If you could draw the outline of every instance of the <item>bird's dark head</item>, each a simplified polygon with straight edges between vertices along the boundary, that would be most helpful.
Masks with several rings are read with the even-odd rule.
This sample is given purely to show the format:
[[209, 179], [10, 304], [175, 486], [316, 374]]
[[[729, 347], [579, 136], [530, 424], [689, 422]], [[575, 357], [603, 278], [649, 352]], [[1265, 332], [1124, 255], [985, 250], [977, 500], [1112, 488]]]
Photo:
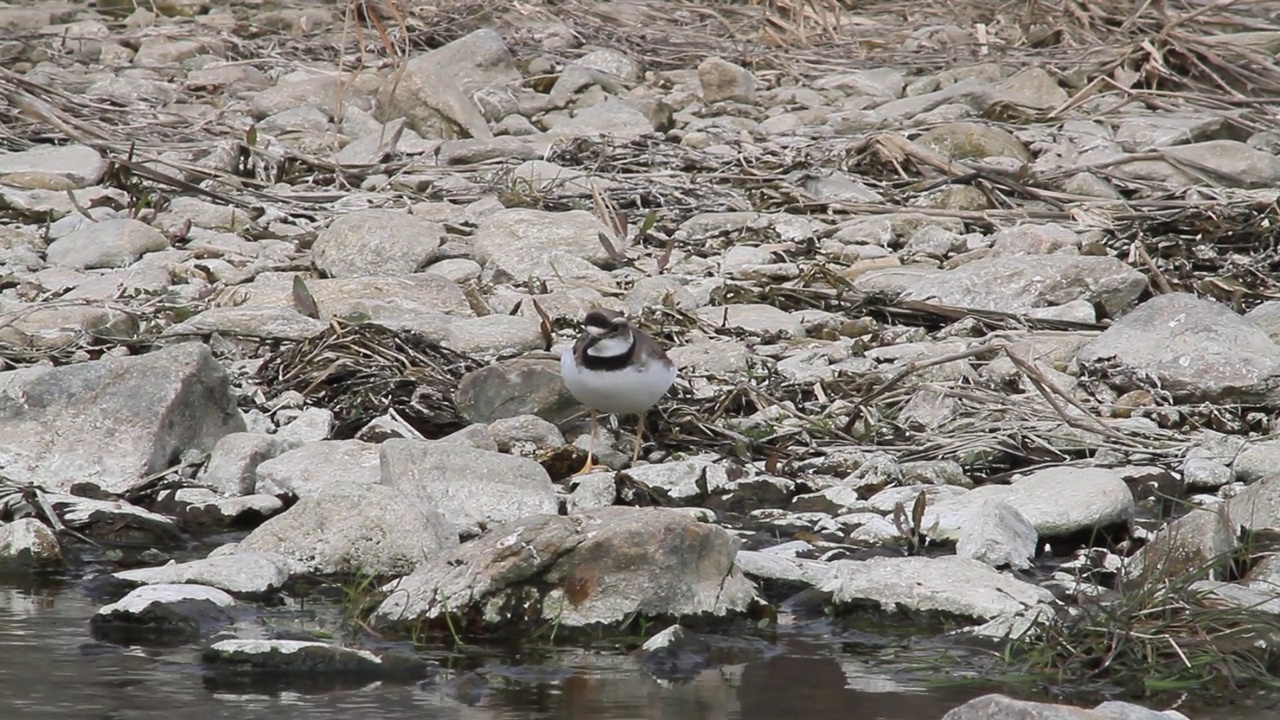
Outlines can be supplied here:
[[631, 327], [627, 319], [620, 313], [608, 309], [599, 308], [589, 311], [583, 320], [590, 339], [586, 347], [587, 354], [601, 357], [620, 356], [630, 352], [634, 341]]
[[600, 308], [596, 308], [587, 313], [584, 320], [587, 332], [594, 337], [602, 338], [617, 334], [629, 334], [630, 326], [626, 318], [621, 314], [611, 310]]

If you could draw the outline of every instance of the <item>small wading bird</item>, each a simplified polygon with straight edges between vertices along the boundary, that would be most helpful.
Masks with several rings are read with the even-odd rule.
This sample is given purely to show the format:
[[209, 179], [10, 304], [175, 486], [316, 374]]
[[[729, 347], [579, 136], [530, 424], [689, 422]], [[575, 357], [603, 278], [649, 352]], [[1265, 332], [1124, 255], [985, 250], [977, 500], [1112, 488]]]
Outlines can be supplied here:
[[593, 457], [598, 412], [620, 415], [639, 414], [633, 463], [637, 462], [642, 445], [645, 414], [670, 388], [677, 376], [676, 367], [655, 340], [644, 332], [632, 326], [620, 313], [605, 309], [592, 309], [585, 317], [586, 330], [571, 348], [566, 349], [561, 357], [561, 373], [565, 386], [575, 398], [589, 408], [591, 417], [587, 461], [577, 475], [589, 472], [594, 468]]

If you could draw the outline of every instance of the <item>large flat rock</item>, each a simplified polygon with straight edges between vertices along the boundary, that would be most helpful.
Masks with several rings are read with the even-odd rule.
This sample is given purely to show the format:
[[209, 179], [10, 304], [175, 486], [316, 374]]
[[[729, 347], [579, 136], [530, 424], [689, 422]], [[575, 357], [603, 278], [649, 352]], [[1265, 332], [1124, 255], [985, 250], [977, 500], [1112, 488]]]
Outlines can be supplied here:
[[837, 608], [873, 607], [882, 612], [957, 617], [981, 621], [1019, 614], [1028, 608], [1053, 602], [1050, 591], [1001, 573], [978, 561], [954, 556], [934, 557], [877, 557], [862, 561], [841, 560], [833, 563], [831, 571], [819, 587], [823, 591], [832, 593], [832, 599]]
[[474, 535], [491, 526], [529, 515], [553, 514], [559, 509], [554, 487], [546, 470], [534, 460], [452, 442], [390, 439], [380, 445], [381, 483], [396, 488], [417, 503], [440, 511], [452, 521], [463, 535]]
[[203, 344], [185, 343], [137, 357], [109, 358], [58, 368], [32, 368], [0, 373], [0, 472], [16, 482], [37, 484], [49, 490], [64, 491], [79, 483], [88, 483], [114, 494], [135, 488], [145, 477], [173, 465], [186, 449], [209, 451], [224, 434], [246, 430], [244, 422], [231, 393], [228, 375]]
[[334, 482], [303, 498], [286, 512], [263, 523], [237, 545], [220, 547], [215, 553], [221, 555], [236, 553], [272, 553], [285, 557], [291, 576], [305, 573], [390, 575], [407, 572], [444, 550], [457, 544], [457, 531], [451, 521], [435, 509], [421, 505], [410, 494], [380, 485]]
[[1222, 304], [1180, 292], [1153, 297], [1128, 314], [1078, 352], [1077, 360], [1085, 371], [1104, 380], [1121, 392], [1157, 386], [1179, 402], [1194, 403], [1205, 402], [1280, 405], [1280, 346], [1271, 340], [1267, 332]]
[[464, 616], [492, 625], [543, 617], [567, 628], [615, 624], [635, 615], [650, 617], [721, 617], [745, 613], [758, 601], [754, 587], [734, 564], [740, 542], [723, 528], [695, 521], [684, 513], [671, 509], [607, 507], [567, 516], [546, 515], [529, 517], [496, 528], [477, 539], [430, 560], [412, 574], [388, 586], [390, 593], [375, 614], [378, 619], [392, 624]]

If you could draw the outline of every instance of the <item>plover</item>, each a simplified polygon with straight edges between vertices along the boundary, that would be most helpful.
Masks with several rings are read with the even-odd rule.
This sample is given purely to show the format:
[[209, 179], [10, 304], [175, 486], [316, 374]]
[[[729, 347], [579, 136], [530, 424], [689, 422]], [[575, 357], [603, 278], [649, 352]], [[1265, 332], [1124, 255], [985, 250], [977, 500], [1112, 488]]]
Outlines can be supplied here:
[[645, 414], [670, 388], [677, 376], [676, 367], [655, 340], [644, 332], [634, 327], [619, 313], [605, 309], [592, 309], [585, 317], [586, 330], [571, 348], [566, 349], [561, 357], [561, 374], [565, 385], [574, 397], [590, 409], [591, 420], [587, 462], [577, 474], [587, 473], [594, 467], [593, 454], [598, 412], [620, 415], [639, 414], [632, 464], [638, 460], [642, 443]]

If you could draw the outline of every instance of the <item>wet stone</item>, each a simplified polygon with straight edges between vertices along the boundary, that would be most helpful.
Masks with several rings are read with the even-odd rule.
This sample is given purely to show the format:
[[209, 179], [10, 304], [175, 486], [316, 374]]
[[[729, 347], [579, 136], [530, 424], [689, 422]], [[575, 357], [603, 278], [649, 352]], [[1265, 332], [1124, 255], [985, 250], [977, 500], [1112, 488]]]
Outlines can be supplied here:
[[58, 568], [63, 565], [64, 558], [61, 546], [56, 535], [48, 526], [34, 518], [21, 518], [8, 523], [0, 524], [0, 572], [23, 571]]
[[353, 675], [371, 679], [416, 679], [427, 675], [427, 664], [421, 660], [392, 654], [378, 655], [368, 651], [319, 642], [281, 639], [267, 640], [229, 639], [214, 643], [202, 654], [202, 661], [207, 668], [217, 673], [258, 674], [277, 677], [298, 674], [314, 677], [329, 675]]
[[114, 585], [124, 587], [150, 585], [166, 585], [189, 584], [212, 587], [236, 596], [253, 598], [266, 596], [282, 587], [289, 577], [288, 562], [284, 557], [269, 553], [252, 553], [247, 552], [180, 563], [172, 563], [157, 567], [118, 571], [105, 577]]
[[228, 594], [212, 587], [189, 584], [162, 584], [143, 586], [131, 592], [119, 601], [101, 607], [90, 620], [91, 629], [96, 637], [114, 642], [127, 643], [138, 642], [150, 644], [181, 644], [207, 636], [231, 623], [235, 617], [233, 610], [238, 603]]

